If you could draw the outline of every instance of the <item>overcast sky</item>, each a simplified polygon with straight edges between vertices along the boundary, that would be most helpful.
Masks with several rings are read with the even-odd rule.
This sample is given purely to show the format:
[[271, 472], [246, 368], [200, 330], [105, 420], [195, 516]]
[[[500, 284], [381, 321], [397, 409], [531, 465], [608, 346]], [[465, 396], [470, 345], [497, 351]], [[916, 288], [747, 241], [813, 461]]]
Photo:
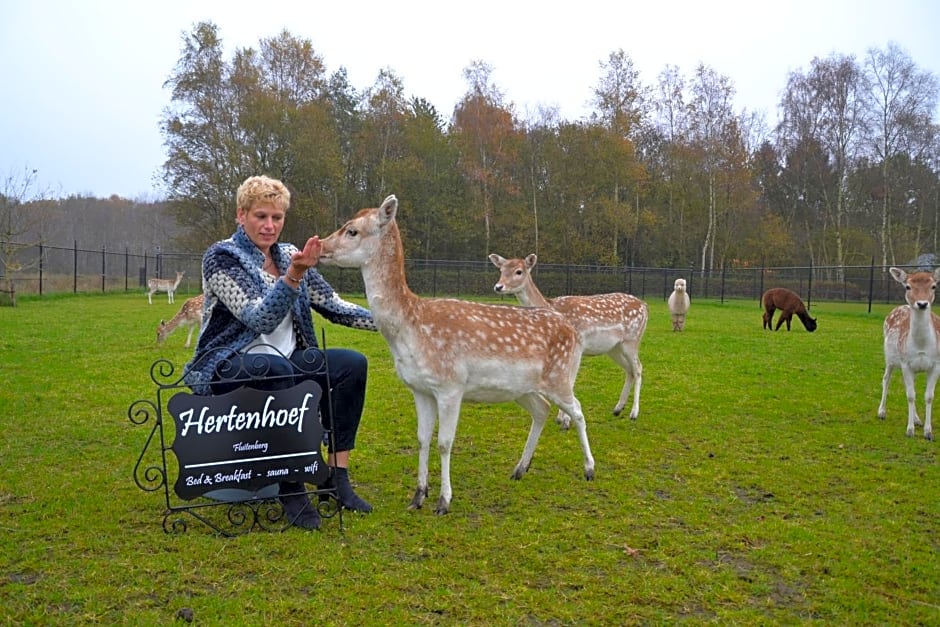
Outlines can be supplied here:
[[769, 123], [776, 121], [776, 105], [790, 71], [807, 69], [812, 59], [838, 53], [863, 58], [867, 50], [896, 42], [919, 67], [940, 76], [940, 2], [933, 0], [777, 0], [630, 2], [599, 0], [554, 3], [517, 0], [359, 2], [203, 0], [9, 0], [0, 11], [0, 76], [4, 85], [0, 108], [0, 182], [30, 169], [38, 169], [38, 185], [58, 196], [81, 194], [155, 200], [163, 194], [157, 179], [165, 154], [158, 123], [171, 94], [162, 86], [179, 60], [183, 35], [204, 19], [216, 23], [229, 61], [236, 47], [253, 46], [287, 28], [294, 37], [309, 39], [331, 73], [345, 66], [352, 85], [359, 91], [372, 85], [381, 69], [390, 67], [403, 81], [406, 95], [426, 98], [447, 118], [468, 88], [462, 72], [475, 59], [492, 66], [491, 79], [521, 115], [540, 106], [557, 107], [565, 120], [582, 119], [602, 73], [599, 64], [620, 48], [632, 58], [644, 83], [653, 84], [667, 63], [689, 76], [700, 61], [730, 79], [736, 89], [735, 108], [763, 111]]

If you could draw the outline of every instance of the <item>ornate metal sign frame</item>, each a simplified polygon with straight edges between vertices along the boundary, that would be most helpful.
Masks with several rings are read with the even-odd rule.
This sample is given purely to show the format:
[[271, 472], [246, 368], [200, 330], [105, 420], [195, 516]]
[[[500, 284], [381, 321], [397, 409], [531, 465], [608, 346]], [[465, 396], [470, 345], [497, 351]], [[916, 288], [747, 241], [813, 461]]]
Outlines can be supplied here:
[[[184, 381], [184, 374], [170, 361], [161, 357], [150, 366], [150, 377], [155, 387], [155, 399], [137, 399], [128, 407], [128, 418], [134, 425], [151, 427], [134, 467], [133, 476], [138, 487], [147, 492], [163, 492], [165, 503], [162, 524], [165, 533], [183, 533], [188, 530], [191, 517], [224, 536], [233, 537], [245, 534], [256, 528], [268, 531], [284, 531], [291, 525], [278, 498], [278, 483], [274, 480], [262, 487], [253, 484], [249, 489], [198, 490], [198, 495], [180, 488], [180, 459], [172, 445], [178, 436], [176, 423], [169, 406], [171, 400], [181, 394], [189, 396], [190, 388]], [[261, 345], [233, 360], [231, 351], [207, 355], [202, 359], [217, 358], [238, 364], [237, 368], [226, 382], [240, 383], [248, 387], [293, 388], [293, 376], [272, 376], [267, 370], [262, 354], [269, 353], [284, 356], [272, 346]], [[339, 531], [344, 532], [342, 511], [335, 488], [309, 490], [301, 483], [323, 519], [337, 518]], [[305, 349], [303, 373], [325, 377], [327, 385], [322, 391], [332, 412], [333, 406], [325, 350]], [[306, 482], [326, 474], [312, 466], [307, 466]], [[332, 443], [333, 433], [317, 425], [323, 444]], [[317, 458], [316, 451], [305, 451], [309, 457]], [[312, 383], [308, 381], [302, 389], [307, 391]], [[279, 391], [265, 393], [273, 398]], [[235, 393], [251, 391], [241, 388]], [[291, 389], [285, 389], [284, 394], [292, 393]], [[250, 373], [244, 364], [250, 364]]]

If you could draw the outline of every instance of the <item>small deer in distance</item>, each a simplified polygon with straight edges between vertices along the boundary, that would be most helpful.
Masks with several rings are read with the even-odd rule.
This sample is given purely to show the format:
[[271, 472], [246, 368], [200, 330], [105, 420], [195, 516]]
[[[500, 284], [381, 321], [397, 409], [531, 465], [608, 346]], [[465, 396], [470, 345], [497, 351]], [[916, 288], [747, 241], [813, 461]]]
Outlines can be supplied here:
[[[907, 437], [914, 437], [916, 425], [923, 425], [924, 438], [933, 441], [931, 418], [935, 387], [940, 373], [940, 318], [931, 311], [940, 275], [940, 268], [930, 272], [923, 271], [910, 273], [892, 266], [889, 271], [894, 279], [904, 286], [906, 304], [898, 306], [888, 314], [883, 325], [885, 368], [882, 383], [882, 395], [877, 415], [881, 419], [885, 418], [888, 389], [893, 370], [900, 369], [903, 377], [908, 407]], [[922, 424], [916, 410], [915, 376], [921, 372], [926, 373], [925, 404], [925, 416]]]
[[152, 305], [152, 295], [159, 292], [167, 292], [168, 296], [168, 301], [170, 304], [174, 303], [174, 294], [181, 281], [185, 271], [177, 271], [175, 280], [171, 279], [166, 279], [152, 278], [148, 280], [148, 302]]
[[194, 331], [200, 327], [202, 323], [204, 300], [204, 294], [187, 299], [177, 314], [168, 322], [161, 320], [157, 328], [157, 345], [162, 344], [168, 336], [180, 326], [188, 327], [188, 335], [185, 343], [185, 347], [190, 347], [192, 338]]
[[[762, 297], [764, 312], [762, 316], [763, 328], [778, 330], [785, 321], [787, 330], [791, 331], [791, 321], [794, 314], [799, 318], [808, 332], [814, 332], [817, 328], [817, 320], [810, 316], [804, 303], [796, 293], [786, 288], [776, 287], [767, 290]], [[775, 327], [773, 325], [773, 316], [778, 308], [781, 312]]]
[[[583, 354], [592, 356], [606, 354], [625, 371], [626, 375], [619, 399], [613, 410], [614, 415], [621, 414], [633, 387], [633, 403], [629, 418], [636, 420], [639, 413], [642, 378], [642, 365], [638, 355], [640, 344], [648, 322], [648, 308], [645, 302], [631, 295], [616, 293], [582, 296], [562, 296], [547, 300], [536, 285], [530, 273], [537, 263], [537, 256], [533, 253], [522, 259], [507, 259], [497, 254], [490, 254], [489, 259], [500, 271], [500, 277], [493, 290], [498, 293], [513, 294], [523, 306], [552, 308], [562, 314], [580, 334]], [[569, 417], [560, 412], [556, 420], [566, 428], [569, 424]]]
[[511, 477], [520, 480], [527, 471], [553, 402], [573, 418], [584, 458], [584, 476], [588, 481], [594, 478], [594, 465], [581, 406], [572, 389], [582, 355], [578, 334], [562, 315], [551, 309], [531, 309], [446, 298], [422, 298], [411, 291], [406, 282], [402, 242], [396, 219], [398, 200], [390, 194], [379, 208], [363, 209], [322, 242], [321, 264], [361, 269], [368, 304], [377, 327], [389, 345], [398, 376], [413, 393], [418, 421], [419, 458], [417, 488], [408, 509], [420, 509], [428, 494], [428, 465], [430, 444], [437, 421], [441, 471], [440, 496], [434, 513], [448, 514], [452, 498], [450, 458], [463, 401], [494, 403], [515, 401], [529, 412], [533, 418], [521, 458]]

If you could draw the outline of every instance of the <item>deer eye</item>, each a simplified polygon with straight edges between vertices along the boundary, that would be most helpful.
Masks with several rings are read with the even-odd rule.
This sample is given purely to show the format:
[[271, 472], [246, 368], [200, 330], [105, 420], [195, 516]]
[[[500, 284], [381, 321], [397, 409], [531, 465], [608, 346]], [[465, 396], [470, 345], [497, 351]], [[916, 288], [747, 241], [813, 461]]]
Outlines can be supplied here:
[[357, 230], [353, 228], [349, 228], [346, 232], [347, 236], [351, 237], [355, 237], [359, 234]]
[[524, 273], [520, 270], [518, 270], [515, 272], [516, 276], [520, 276]]

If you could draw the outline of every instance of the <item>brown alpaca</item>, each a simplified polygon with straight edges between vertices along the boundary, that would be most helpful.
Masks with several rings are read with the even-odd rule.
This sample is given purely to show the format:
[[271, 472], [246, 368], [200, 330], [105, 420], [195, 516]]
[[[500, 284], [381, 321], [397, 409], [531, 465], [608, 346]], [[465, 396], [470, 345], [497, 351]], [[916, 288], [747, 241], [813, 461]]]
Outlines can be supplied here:
[[[814, 332], [817, 327], [816, 319], [810, 317], [804, 303], [796, 293], [785, 288], [778, 287], [767, 290], [762, 297], [762, 302], [764, 310], [763, 317], [763, 329], [769, 329], [778, 330], [785, 321], [788, 332], [790, 331], [792, 315], [796, 314], [802, 322], [808, 332]], [[781, 314], [777, 322], [776, 327], [772, 327], [773, 317], [777, 309], [781, 309]]]

